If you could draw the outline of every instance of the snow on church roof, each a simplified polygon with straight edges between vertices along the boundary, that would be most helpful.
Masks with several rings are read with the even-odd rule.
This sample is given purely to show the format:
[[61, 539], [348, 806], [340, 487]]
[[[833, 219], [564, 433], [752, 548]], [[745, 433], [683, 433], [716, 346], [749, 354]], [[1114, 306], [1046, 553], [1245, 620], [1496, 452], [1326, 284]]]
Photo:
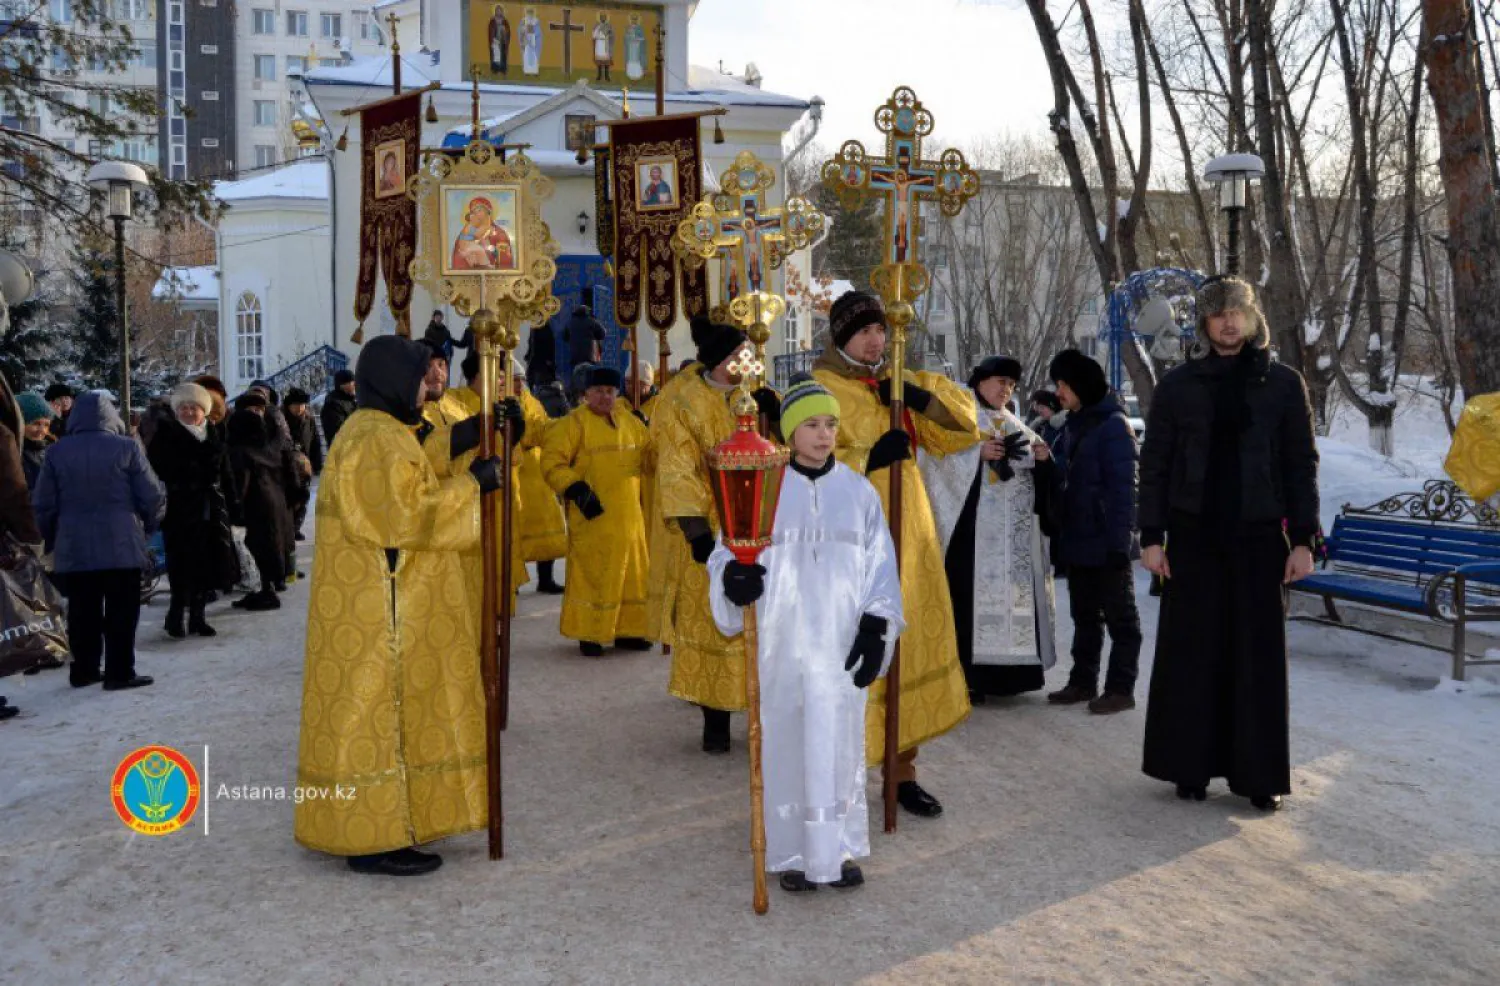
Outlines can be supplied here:
[[329, 171], [327, 163], [321, 157], [297, 162], [236, 181], [218, 183], [215, 187], [215, 194], [222, 202], [232, 202], [256, 199], [327, 199], [329, 195]]
[[[752, 86], [738, 79], [701, 66], [689, 66], [686, 90], [668, 90], [668, 101], [709, 105], [805, 108], [810, 104], [805, 99], [776, 93]], [[302, 78], [305, 84], [362, 86], [389, 89], [392, 83], [390, 58], [386, 53], [355, 58], [349, 64], [334, 67], [310, 66]], [[402, 54], [402, 81], [404, 89], [421, 88], [436, 79], [435, 55], [418, 54], [414, 58]], [[567, 88], [505, 83], [480, 82], [480, 92], [538, 96], [544, 99]], [[444, 91], [470, 91], [472, 83], [450, 83], [442, 85]], [[622, 94], [611, 89], [595, 87], [596, 92], [617, 102]], [[632, 99], [649, 101], [652, 95], [649, 90], [632, 91]]]

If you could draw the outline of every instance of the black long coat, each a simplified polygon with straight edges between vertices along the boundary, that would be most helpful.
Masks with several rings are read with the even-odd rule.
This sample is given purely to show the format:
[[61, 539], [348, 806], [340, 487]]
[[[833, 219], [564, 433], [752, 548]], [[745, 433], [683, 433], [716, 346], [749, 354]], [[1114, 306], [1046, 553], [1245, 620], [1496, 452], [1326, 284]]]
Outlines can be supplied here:
[[291, 504], [299, 494], [299, 484], [285, 450], [270, 440], [263, 419], [252, 411], [241, 410], [233, 413], [228, 420], [229, 457], [234, 476], [234, 488], [239, 506], [237, 521], [246, 528], [246, 545], [260, 570], [262, 581], [279, 582], [286, 578], [286, 547], [294, 537]]
[[1317, 458], [1310, 406], [1300, 376], [1259, 351], [1247, 350], [1238, 359], [1198, 359], [1172, 371], [1161, 382], [1152, 405], [1142, 457], [1141, 510], [1143, 541], [1148, 545], [1165, 542], [1172, 577], [1165, 582], [1147, 713], [1143, 769], [1149, 776], [1179, 784], [1197, 785], [1225, 776], [1232, 791], [1252, 798], [1290, 792], [1289, 704], [1283, 572], [1292, 543], [1306, 543], [1317, 526]]
[[167, 508], [161, 526], [166, 550], [169, 576], [174, 586], [187, 587], [195, 591], [224, 591], [232, 588], [239, 578], [238, 563], [228, 524], [234, 487], [227, 449], [215, 429], [208, 429], [207, 437], [200, 442], [176, 418], [159, 421], [147, 451], [152, 468], [167, 490]]

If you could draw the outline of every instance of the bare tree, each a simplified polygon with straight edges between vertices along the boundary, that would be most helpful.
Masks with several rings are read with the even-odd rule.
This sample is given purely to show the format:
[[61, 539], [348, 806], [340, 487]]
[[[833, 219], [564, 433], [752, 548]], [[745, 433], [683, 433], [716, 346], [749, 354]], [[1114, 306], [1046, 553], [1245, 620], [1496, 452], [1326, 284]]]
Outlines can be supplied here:
[[1424, 28], [1428, 40], [1425, 52], [1429, 88], [1438, 120], [1439, 160], [1447, 202], [1447, 250], [1452, 273], [1456, 355], [1460, 380], [1466, 394], [1472, 395], [1500, 391], [1500, 191], [1493, 134], [1487, 114], [1485, 87], [1476, 42], [1475, 10], [1472, 0], [1424, 0]]

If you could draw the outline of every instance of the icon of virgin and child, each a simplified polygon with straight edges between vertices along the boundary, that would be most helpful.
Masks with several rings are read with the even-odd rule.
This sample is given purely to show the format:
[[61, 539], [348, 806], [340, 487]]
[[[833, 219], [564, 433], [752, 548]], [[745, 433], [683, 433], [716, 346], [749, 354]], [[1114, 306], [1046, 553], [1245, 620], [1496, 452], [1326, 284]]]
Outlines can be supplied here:
[[451, 269], [457, 271], [504, 271], [516, 269], [515, 253], [510, 235], [497, 219], [496, 203], [491, 196], [477, 195], [467, 198], [462, 207], [462, 224], [453, 240], [451, 256]]

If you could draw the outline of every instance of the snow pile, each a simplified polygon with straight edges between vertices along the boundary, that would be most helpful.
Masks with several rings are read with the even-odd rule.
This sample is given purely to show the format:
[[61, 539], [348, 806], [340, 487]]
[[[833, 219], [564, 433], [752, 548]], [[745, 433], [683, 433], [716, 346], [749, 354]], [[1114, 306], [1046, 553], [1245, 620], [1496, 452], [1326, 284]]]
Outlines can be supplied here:
[[1366, 446], [1330, 438], [1318, 438], [1318, 446], [1321, 458], [1319, 477], [1322, 522], [1325, 531], [1331, 531], [1334, 520], [1346, 504], [1358, 507], [1371, 506], [1392, 495], [1420, 490], [1427, 480], [1444, 476], [1440, 469], [1435, 473], [1425, 471], [1419, 464], [1397, 457], [1385, 458]]

